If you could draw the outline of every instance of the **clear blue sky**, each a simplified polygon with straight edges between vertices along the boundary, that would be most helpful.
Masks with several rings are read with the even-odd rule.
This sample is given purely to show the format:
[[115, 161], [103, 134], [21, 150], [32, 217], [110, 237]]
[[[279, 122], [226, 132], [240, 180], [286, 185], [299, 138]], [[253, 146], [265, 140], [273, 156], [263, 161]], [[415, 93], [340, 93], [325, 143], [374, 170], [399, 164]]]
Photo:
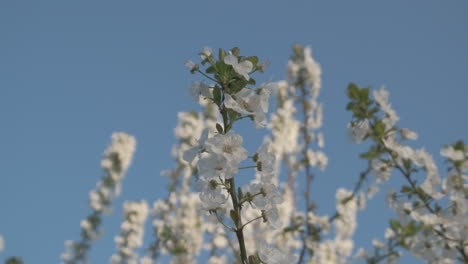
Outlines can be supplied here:
[[[448, 1], [360, 1], [62, 1], [0, 1], [0, 232], [6, 240], [6, 251], [0, 254], [0, 260], [10, 255], [21, 255], [27, 263], [58, 263], [65, 239], [79, 239], [79, 223], [90, 211], [87, 205], [88, 193], [94, 187], [100, 175], [100, 159], [113, 131], [126, 131], [136, 136], [138, 145], [134, 162], [123, 184], [123, 194], [116, 202], [114, 214], [104, 220], [105, 237], [96, 244], [91, 255], [95, 263], [107, 263], [110, 255], [115, 252], [113, 239], [122, 218], [121, 203], [125, 200], [155, 199], [164, 197], [166, 181], [158, 172], [174, 166], [170, 155], [177, 112], [196, 108], [185, 91], [191, 82], [200, 78], [189, 74], [183, 63], [187, 59], [197, 59], [197, 54], [204, 46], [228, 48], [239, 46], [243, 54], [256, 55], [270, 61], [271, 65], [260, 79], [279, 80], [283, 78], [292, 43], [311, 45], [316, 59], [321, 63], [323, 72], [323, 87], [320, 99], [324, 104], [326, 152], [329, 157], [329, 167], [316, 182], [313, 196], [326, 207], [334, 204], [335, 189], [340, 186], [350, 188], [365, 164], [356, 157], [365, 147], [347, 143], [346, 125], [351, 115], [344, 110], [346, 102], [345, 89], [350, 80], [361, 85], [386, 86], [390, 93], [390, 100], [401, 117], [399, 125], [419, 132], [421, 138], [413, 145], [423, 146], [436, 155], [442, 145], [460, 139], [468, 141], [467, 105], [468, 91], [466, 78], [468, 67], [468, 2], [460, 0]], [[373, 237], [382, 237], [389, 212], [384, 210], [384, 199], [380, 196], [371, 202], [367, 211], [359, 215], [360, 224], [356, 237], [358, 245], [368, 247]]]

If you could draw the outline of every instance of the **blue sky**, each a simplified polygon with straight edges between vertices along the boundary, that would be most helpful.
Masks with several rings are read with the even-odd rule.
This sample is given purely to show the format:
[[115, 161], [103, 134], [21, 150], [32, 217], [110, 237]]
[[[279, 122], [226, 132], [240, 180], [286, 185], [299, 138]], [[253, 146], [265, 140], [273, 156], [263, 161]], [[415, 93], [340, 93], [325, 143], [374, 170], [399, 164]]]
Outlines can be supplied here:
[[[100, 176], [100, 159], [113, 131], [126, 131], [136, 136], [138, 145], [133, 164], [123, 184], [123, 195], [116, 201], [114, 214], [104, 220], [105, 237], [95, 244], [91, 255], [94, 263], [107, 263], [110, 255], [115, 252], [113, 239], [122, 218], [121, 203], [125, 200], [155, 199], [164, 197], [166, 180], [158, 173], [173, 166], [170, 154], [177, 112], [198, 108], [187, 95], [187, 87], [200, 77], [189, 74], [183, 63], [187, 59], [197, 59], [197, 54], [204, 46], [228, 49], [238, 45], [244, 55], [256, 55], [271, 62], [271, 67], [257, 80], [279, 80], [285, 77], [285, 66], [293, 43], [312, 45], [314, 57], [322, 64], [323, 86], [320, 99], [324, 104], [324, 129], [329, 166], [317, 181], [314, 196], [326, 208], [334, 204], [334, 190], [341, 186], [350, 188], [365, 164], [356, 157], [365, 147], [349, 144], [346, 137], [346, 125], [351, 115], [345, 111], [346, 100], [345, 89], [350, 81], [360, 85], [387, 86], [392, 104], [401, 117], [399, 126], [413, 128], [421, 137], [413, 146], [423, 146], [438, 157], [440, 147], [459, 139], [468, 140], [466, 72], [468, 68], [468, 2], [459, 0], [449, 1], [362, 1], [49, 1], [0, 1], [0, 232], [6, 240], [6, 251], [0, 253], [0, 260], [10, 255], [22, 256], [26, 263], [58, 263], [66, 240], [79, 238], [79, 223], [90, 211], [87, 206], [88, 192], [94, 187]], [[389, 213], [380, 196], [369, 204], [368, 210], [359, 215], [360, 225], [356, 237], [357, 244], [366, 247], [373, 237], [382, 237]]]

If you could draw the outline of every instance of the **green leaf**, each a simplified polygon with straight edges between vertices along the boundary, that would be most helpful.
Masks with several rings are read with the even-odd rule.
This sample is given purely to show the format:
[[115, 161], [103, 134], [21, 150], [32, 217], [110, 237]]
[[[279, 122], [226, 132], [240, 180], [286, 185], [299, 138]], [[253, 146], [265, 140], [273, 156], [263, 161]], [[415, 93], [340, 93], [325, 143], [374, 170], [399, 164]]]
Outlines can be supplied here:
[[260, 260], [258, 259], [259, 258], [253, 255], [250, 255], [248, 258], [248, 263], [251, 264], [261, 264]]
[[213, 99], [215, 103], [215, 104], [220, 105], [221, 105], [221, 91], [218, 85], [214, 85], [216, 86], [213, 89]]
[[402, 186], [401, 191], [399, 192], [403, 193], [407, 193], [412, 191], [412, 188], [408, 186], [404, 185], [406, 186]]
[[233, 55], [238, 57], [240, 54], [240, 48], [236, 47], [235, 47], [230, 50]]
[[224, 76], [225, 75], [228, 73], [229, 66], [230, 67], [232, 66], [228, 65], [227, 65], [223, 62], [225, 61], [219, 60], [221, 61], [217, 61], [215, 65], [216, 65], [216, 68], [219, 74]]
[[248, 84], [252, 85], [256, 85], [256, 81], [252, 78], [251, 77], [247, 83]]
[[216, 73], [216, 69], [212, 66], [209, 67], [204, 71], [209, 74], [213, 74]]
[[245, 196], [244, 195], [241, 188], [239, 186], [238, 189], [238, 199], [241, 200], [243, 200], [241, 199]]
[[218, 122], [216, 125], [216, 128], [219, 134], [223, 134], [223, 128]]
[[240, 114], [233, 110], [228, 108], [227, 113], [228, 113], [229, 121], [230, 119], [232, 123], [233, 122], [238, 119], [240, 118], [241, 114]]
[[359, 92], [360, 88], [355, 84], [354, 83], [350, 83], [348, 86], [347, 90], [347, 94], [350, 99], [358, 100], [359, 98]]
[[410, 236], [414, 236], [422, 227], [421, 225], [417, 225], [415, 221], [411, 221], [408, 225], [403, 228], [403, 232], [407, 235]]
[[373, 117], [375, 113], [376, 113], [380, 110], [378, 109], [380, 108], [374, 107], [370, 109], [368, 113], [369, 113], [370, 117]]
[[230, 210], [230, 216], [234, 223], [238, 223], [239, 219], [239, 217], [238, 213], [234, 210]]
[[224, 61], [224, 57], [226, 56], [226, 52], [222, 49], [219, 49], [219, 53], [218, 56], [220, 61]]
[[247, 60], [251, 62], [254, 66], [258, 64], [258, 60], [259, 61], [257, 56], [250, 56], [252, 57], [248, 57], [244, 60]]
[[366, 87], [368, 88], [364, 88], [360, 90], [359, 100], [360, 99], [362, 101], [367, 102], [369, 98], [369, 93], [370, 87]]
[[21, 258], [17, 257], [11, 257], [5, 261], [5, 264], [23, 264], [23, 262]]
[[360, 154], [360, 158], [370, 160], [374, 159], [377, 155], [377, 153], [376, 152], [371, 150], [371, 151], [364, 153]]
[[394, 219], [390, 219], [390, 226], [392, 230], [396, 233], [399, 228], [401, 225], [398, 221]]
[[356, 103], [354, 102], [349, 102], [346, 107], [346, 111], [347, 110], [349, 111], [355, 109], [356, 107]]
[[378, 120], [380, 121], [377, 121], [374, 127], [375, 132], [378, 137], [381, 137], [385, 135], [385, 129], [386, 129], [385, 125], [382, 121]]

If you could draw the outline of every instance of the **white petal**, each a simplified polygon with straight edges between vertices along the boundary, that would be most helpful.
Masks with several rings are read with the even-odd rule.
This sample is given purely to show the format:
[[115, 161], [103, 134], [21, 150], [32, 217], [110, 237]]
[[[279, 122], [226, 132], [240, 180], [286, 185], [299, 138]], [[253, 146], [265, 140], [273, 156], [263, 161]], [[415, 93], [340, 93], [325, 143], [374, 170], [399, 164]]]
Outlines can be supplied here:
[[224, 63], [230, 65], [238, 65], [238, 62], [237, 57], [231, 54], [230, 54], [224, 57]]

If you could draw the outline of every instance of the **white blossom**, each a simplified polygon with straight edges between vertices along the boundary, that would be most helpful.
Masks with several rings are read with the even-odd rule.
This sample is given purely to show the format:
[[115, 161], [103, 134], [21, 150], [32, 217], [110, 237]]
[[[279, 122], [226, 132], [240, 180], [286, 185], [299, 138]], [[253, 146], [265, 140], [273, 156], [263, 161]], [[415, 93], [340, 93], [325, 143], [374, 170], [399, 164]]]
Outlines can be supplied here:
[[232, 54], [228, 54], [228, 55], [224, 57], [224, 63], [232, 66], [235, 71], [239, 74], [243, 76], [247, 81], [250, 79], [249, 74], [253, 69], [253, 63], [248, 60], [243, 61], [239, 63], [238, 58]]
[[368, 118], [363, 121], [361, 121], [353, 123], [349, 123], [348, 126], [348, 136], [350, 140], [351, 141], [357, 143], [362, 143], [363, 140], [367, 135], [370, 131], [370, 127]]
[[189, 93], [192, 99], [197, 102], [199, 101], [200, 96], [207, 98], [211, 96], [210, 89], [210, 87], [206, 84], [202, 82], [195, 82], [190, 86]]
[[380, 159], [376, 158], [371, 160], [371, 166], [373, 174], [376, 178], [378, 183], [383, 182], [385, 182], [389, 180], [391, 175], [391, 166], [387, 163], [383, 161]]
[[140, 258], [140, 264], [153, 264], [153, 262], [151, 258], [147, 256]]
[[202, 177], [206, 179], [217, 179], [220, 177], [224, 179], [229, 179], [233, 177], [238, 171], [237, 163], [232, 165], [232, 160], [230, 163], [227, 158], [221, 155], [215, 154], [209, 154], [211, 155], [206, 155], [198, 161], [198, 166], [199, 172]]
[[270, 182], [271, 180], [274, 176], [276, 172], [275, 171], [276, 158], [273, 152], [270, 152], [271, 141], [267, 138], [257, 151], [258, 158], [257, 163], [257, 172], [260, 176], [260, 179], [264, 182]]
[[248, 88], [244, 88], [240, 90], [240, 91], [233, 95], [225, 94], [225, 99], [224, 103], [227, 108], [230, 108], [239, 113], [249, 115], [253, 115], [256, 127], [258, 128], [262, 127], [266, 125], [266, 112], [268, 111], [269, 99], [270, 94], [271, 90], [275, 89], [276, 85], [275, 83], [264, 84], [264, 86], [258, 90], [258, 93], [252, 89]]
[[259, 252], [259, 256], [262, 261], [268, 264], [289, 264], [297, 262], [298, 257], [292, 254], [283, 252], [276, 248], [268, 246], [265, 242], [260, 245]]
[[126, 263], [133, 263], [137, 264], [139, 258], [135, 250], [143, 245], [144, 226], [149, 210], [148, 206], [146, 201], [136, 202], [127, 202], [124, 203], [124, 213], [125, 221], [121, 225], [121, 231], [120, 235], [115, 237], [115, 239], [119, 253], [111, 256], [111, 263], [115, 264]]
[[209, 152], [220, 156], [226, 159], [227, 163], [232, 167], [237, 166], [240, 162], [244, 160], [248, 157], [248, 153], [246, 149], [242, 146], [243, 140], [242, 136], [233, 132], [234, 131], [229, 131], [228, 133], [215, 135], [214, 137], [210, 138], [206, 141], [206, 147]]
[[314, 167], [317, 166], [323, 171], [327, 165], [328, 163], [328, 159], [326, 155], [321, 151], [314, 151], [310, 149], [308, 149], [306, 153], [307, 159], [309, 163], [309, 165]]
[[418, 138], [418, 134], [416, 132], [409, 130], [411, 129], [406, 128], [402, 128], [401, 131], [401, 135], [403, 139], [417, 140], [416, 139]]
[[205, 143], [208, 138], [209, 133], [209, 129], [207, 128], [205, 129], [204, 129], [200, 138], [195, 144], [194, 146], [193, 146], [189, 149], [185, 151], [183, 155], [183, 159], [189, 162], [192, 162], [198, 154], [200, 154], [205, 148]]
[[[283, 200], [275, 185], [271, 183], [253, 183], [249, 185], [244, 185], [242, 189], [244, 193], [249, 193], [252, 195], [256, 195], [252, 200], [252, 204], [257, 208], [263, 209], [267, 209], [275, 206], [283, 201]], [[259, 195], [256, 194], [262, 193]]]
[[448, 146], [444, 148], [440, 151], [440, 153], [441, 155], [450, 159], [454, 161], [459, 161], [465, 159], [465, 157], [464, 153], [460, 150], [456, 150], [452, 147], [454, 146]]
[[399, 118], [396, 113], [395, 110], [392, 109], [391, 105], [388, 101], [388, 97], [389, 95], [388, 91], [386, 91], [384, 87], [380, 87], [382, 88], [379, 90], [375, 90], [373, 91], [373, 95], [376, 101], [380, 106], [381, 108], [385, 113], [386, 114], [383, 120], [387, 130], [393, 127], [395, 123], [399, 120]]
[[191, 60], [187, 60], [185, 63], [185, 65], [188, 69], [193, 70], [196, 68], [196, 64], [192, 61]]
[[208, 47], [204, 47], [203, 51], [201, 52], [200, 57], [204, 60], [212, 56], [213, 56], [212, 49]]

